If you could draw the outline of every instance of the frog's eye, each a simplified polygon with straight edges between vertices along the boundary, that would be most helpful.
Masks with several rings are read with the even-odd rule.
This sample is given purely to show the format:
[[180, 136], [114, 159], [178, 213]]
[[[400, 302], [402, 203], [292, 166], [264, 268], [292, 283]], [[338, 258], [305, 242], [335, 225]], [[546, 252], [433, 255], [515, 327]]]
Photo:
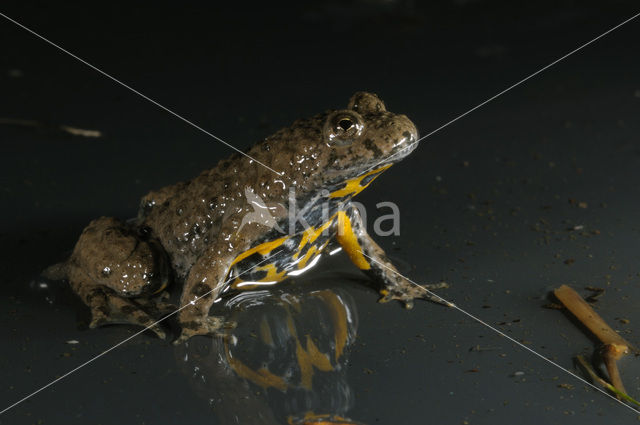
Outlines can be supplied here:
[[361, 135], [364, 127], [363, 121], [359, 114], [352, 111], [338, 111], [331, 114], [326, 121], [324, 128], [324, 135], [327, 141], [330, 146], [336, 145], [338, 146], [350, 144]]

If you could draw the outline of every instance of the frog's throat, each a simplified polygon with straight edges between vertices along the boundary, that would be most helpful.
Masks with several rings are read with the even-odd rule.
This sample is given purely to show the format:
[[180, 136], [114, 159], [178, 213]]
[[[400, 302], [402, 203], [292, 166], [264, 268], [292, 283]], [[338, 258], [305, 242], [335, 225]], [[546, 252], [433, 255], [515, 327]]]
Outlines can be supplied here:
[[367, 172], [357, 177], [349, 179], [341, 183], [339, 187], [330, 192], [329, 198], [342, 198], [355, 196], [367, 187], [376, 178], [393, 164], [387, 164]]

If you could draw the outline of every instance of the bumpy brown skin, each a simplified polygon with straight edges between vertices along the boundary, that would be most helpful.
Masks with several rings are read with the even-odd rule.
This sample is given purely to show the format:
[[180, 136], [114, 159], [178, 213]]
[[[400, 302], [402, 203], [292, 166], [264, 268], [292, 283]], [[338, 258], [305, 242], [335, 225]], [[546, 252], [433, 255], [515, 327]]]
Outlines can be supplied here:
[[[264, 237], [272, 229], [256, 223], [248, 223], [239, 231], [243, 217], [254, 210], [247, 201], [245, 190], [251, 190], [269, 205], [281, 205], [274, 210], [277, 220], [287, 215], [289, 188], [294, 187], [297, 201], [302, 202], [322, 190], [361, 175], [377, 166], [396, 162], [410, 153], [417, 145], [417, 129], [406, 116], [389, 113], [380, 99], [372, 94], [360, 92], [351, 97], [347, 110], [330, 111], [296, 122], [253, 146], [246, 154], [282, 174], [278, 175], [247, 157], [237, 154], [191, 180], [151, 192], [142, 199], [139, 215], [135, 223], [126, 224], [112, 218], [101, 218], [91, 223], [82, 234], [67, 265], [68, 277], [73, 288], [91, 308], [94, 319], [92, 325], [124, 321], [147, 326], [155, 315], [164, 311], [165, 304], [149, 295], [159, 291], [170, 277], [165, 264], [170, 264], [175, 279], [184, 282], [181, 299], [179, 318], [182, 329], [181, 342], [196, 334], [215, 333], [223, 323], [222, 318], [209, 316], [209, 308], [225, 288], [225, 280], [234, 259]], [[396, 289], [390, 297], [410, 302], [417, 295], [407, 282], [397, 283], [398, 278], [374, 265], [370, 271], [377, 275], [384, 288]], [[358, 239], [367, 251], [391, 267], [383, 252], [358, 225], [355, 216]], [[354, 126], [340, 121], [346, 116]], [[155, 326], [156, 333], [163, 337], [162, 331]], [[350, 195], [344, 201], [347, 208]]]

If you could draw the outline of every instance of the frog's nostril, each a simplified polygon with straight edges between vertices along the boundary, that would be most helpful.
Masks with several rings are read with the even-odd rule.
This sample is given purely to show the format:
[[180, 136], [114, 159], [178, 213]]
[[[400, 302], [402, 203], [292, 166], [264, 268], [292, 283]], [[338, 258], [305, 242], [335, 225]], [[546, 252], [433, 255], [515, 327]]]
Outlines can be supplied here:
[[403, 115], [402, 114], [402, 118], [404, 119], [405, 128], [404, 126], [405, 131], [403, 132], [403, 136], [411, 143], [412, 143], [418, 140], [418, 131], [415, 125], [409, 118]]

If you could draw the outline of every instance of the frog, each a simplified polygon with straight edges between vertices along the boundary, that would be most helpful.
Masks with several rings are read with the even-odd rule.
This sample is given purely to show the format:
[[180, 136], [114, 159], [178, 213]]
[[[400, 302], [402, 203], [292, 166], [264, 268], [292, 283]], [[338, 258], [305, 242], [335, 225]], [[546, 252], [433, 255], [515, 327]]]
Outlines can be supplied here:
[[[211, 315], [212, 307], [227, 295], [244, 291], [262, 290], [312, 269], [327, 252], [344, 251], [356, 267], [368, 275], [369, 281], [380, 292], [379, 302], [398, 300], [411, 309], [415, 298], [441, 302], [431, 290], [447, 287], [445, 282], [418, 285], [401, 275], [382, 249], [368, 233], [361, 215], [351, 199], [370, 185], [379, 175], [414, 151], [419, 143], [417, 128], [407, 116], [390, 112], [378, 95], [367, 92], [356, 92], [348, 101], [346, 109], [333, 109], [299, 120], [263, 139], [242, 153], [236, 153], [192, 179], [151, 191], [141, 199], [137, 217], [129, 220], [103, 216], [90, 222], [82, 232], [69, 258], [57, 268], [91, 312], [90, 328], [116, 323], [124, 323], [146, 327], [164, 339], [167, 335], [158, 322], [169, 314], [176, 314], [181, 329], [173, 343], [180, 344], [197, 335], [220, 335], [231, 325], [223, 315]], [[181, 285], [179, 308], [167, 301], [169, 285]]]

